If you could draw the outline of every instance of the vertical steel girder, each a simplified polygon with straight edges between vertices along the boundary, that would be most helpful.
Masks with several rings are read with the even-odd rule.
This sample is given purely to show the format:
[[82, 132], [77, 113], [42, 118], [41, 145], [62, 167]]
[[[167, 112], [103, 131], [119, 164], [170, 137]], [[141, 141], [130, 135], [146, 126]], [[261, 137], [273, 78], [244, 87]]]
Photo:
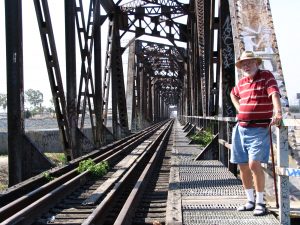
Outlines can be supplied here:
[[114, 24], [112, 19], [110, 18], [109, 17], [108, 27], [107, 44], [106, 49], [106, 53], [104, 71], [104, 76], [102, 89], [103, 93], [102, 92], [103, 104], [103, 122], [106, 127], [107, 124], [108, 112], [109, 96], [111, 81], [110, 83], [111, 78], [112, 66], [111, 68], [112, 54], [112, 47]]
[[209, 116], [212, 116], [218, 114], [215, 110], [215, 105], [216, 107], [215, 100], [216, 94], [214, 90], [215, 82], [215, 75], [218, 76], [214, 73], [216, 72], [214, 67], [217, 63], [216, 59], [216, 55], [214, 51], [214, 43], [215, 45], [214, 38], [214, 32], [218, 27], [215, 23], [215, 0], [211, 0], [210, 3], [209, 18], [209, 26], [208, 39], [206, 39], [206, 43], [208, 43], [208, 53], [209, 51], [208, 58], [208, 66], [207, 93], [207, 100], [208, 106], [207, 104], [208, 109], [207, 111]]
[[184, 75], [184, 87], [182, 95], [181, 107], [183, 107], [182, 112], [184, 113], [181, 115], [191, 115], [189, 106], [190, 98], [190, 89], [189, 74], [190, 74], [189, 66], [186, 62], [185, 64], [185, 66], [187, 73], [185, 77]]
[[211, 16], [212, 10], [212, 1], [210, 0], [203, 0], [204, 12], [204, 22], [203, 20], [204, 26], [204, 72], [203, 79], [204, 77], [203, 84], [204, 82], [205, 96], [202, 98], [205, 98], [205, 105], [206, 109], [205, 110], [205, 114], [206, 116], [210, 116], [209, 105], [210, 89], [209, 85], [210, 85], [209, 79], [210, 81], [210, 72], [209, 74], [210, 65], [211, 49], [210, 47], [213, 40], [211, 40], [211, 31], [210, 27], [211, 21], [212, 14]]
[[134, 131], [136, 131], [136, 120], [135, 111], [136, 105], [135, 107], [136, 101], [135, 91], [136, 89], [136, 66], [135, 47], [135, 43], [134, 41], [129, 45], [128, 64], [127, 81], [126, 98], [127, 104], [128, 120], [129, 126], [129, 130]]
[[197, 37], [197, 41], [198, 45], [199, 57], [198, 61], [199, 63], [200, 83], [201, 89], [202, 109], [202, 113], [205, 117], [206, 116], [207, 112], [207, 96], [206, 79], [205, 75], [207, 64], [205, 55], [206, 51], [204, 51], [208, 48], [205, 48], [205, 24], [204, 20], [205, 14], [204, 0], [195, 0], [195, 12], [196, 22], [197, 28], [196, 26], [197, 32], [196, 31]]
[[[230, 17], [228, 1], [219, 1], [218, 38], [218, 42], [217, 67], [216, 71], [217, 77], [217, 86], [216, 101], [215, 112], [218, 112], [218, 116], [223, 117], [235, 117], [235, 109], [230, 98], [230, 94], [231, 90], [235, 84], [235, 75], [234, 54], [234, 50], [232, 32], [231, 21]], [[231, 143], [231, 136], [232, 124], [227, 123], [220, 121], [218, 126], [219, 128], [219, 138], [228, 141], [228, 143]], [[219, 160], [231, 169], [232, 172], [236, 173], [237, 171], [236, 167], [230, 163], [228, 151], [224, 149], [225, 147], [221, 145], [219, 149]], [[219, 97], [221, 101], [218, 106], [219, 101]]]
[[229, 117], [233, 117], [236, 115], [234, 107], [230, 98], [230, 93], [235, 84], [235, 68], [234, 61], [235, 63], [234, 54], [234, 49], [232, 31], [230, 14], [228, 1], [219, 1], [220, 5], [219, 6], [219, 21], [218, 44], [218, 65], [217, 74], [220, 74], [222, 82], [219, 84], [220, 90], [220, 96], [222, 101], [220, 116]]
[[94, 101], [95, 107], [94, 105], [96, 124], [95, 132], [95, 136], [94, 138], [96, 147], [100, 147], [104, 142], [104, 138], [103, 117], [103, 109], [102, 88], [102, 73], [101, 75], [102, 62], [101, 51], [102, 53], [101, 44], [101, 31], [100, 10], [100, 6], [99, 3], [95, 9], [96, 14], [98, 11], [99, 15], [95, 17], [95, 19], [94, 24], [95, 22], [94, 31], [94, 61], [95, 83], [95, 97]]
[[23, 67], [23, 40], [22, 17], [22, 0], [7, 0], [5, 3], [6, 38], [7, 79], [7, 118], [8, 126], [7, 124], [8, 144], [9, 186], [14, 185], [45, 170], [50, 168], [52, 164], [32, 143], [26, 135], [24, 127], [24, 90]]
[[[114, 24], [112, 34], [113, 32], [112, 43], [111, 64], [111, 68], [112, 90], [113, 88], [112, 95], [112, 100], [113, 128], [114, 132], [113, 134], [116, 138], [123, 137], [128, 135], [128, 123], [127, 112], [125, 92], [124, 79], [123, 69], [122, 62], [122, 52], [120, 43], [119, 26], [118, 22], [119, 19], [117, 13], [113, 18]], [[118, 135], [119, 131], [121, 133]]]
[[[232, 104], [229, 98], [229, 92], [234, 83], [234, 53], [233, 42], [235, 43], [236, 57], [238, 57], [241, 51], [246, 49], [251, 50], [258, 48], [257, 54], [261, 54], [266, 58], [271, 58], [271, 60], [265, 60], [264, 63], [269, 66], [271, 71], [275, 71], [275, 76], [278, 72], [277, 80], [282, 89], [281, 91], [283, 96], [282, 103], [286, 106], [288, 106], [286, 91], [284, 84], [279, 56], [274, 52], [278, 51], [277, 43], [271, 31], [273, 29], [268, 1], [264, 6], [259, 1], [256, 6], [253, 5], [253, 1], [231, 1], [231, 16], [236, 17], [231, 22], [228, 9], [220, 10], [219, 18], [214, 17], [214, 9], [215, 1], [201, 0], [195, 0], [195, 19], [196, 29], [193, 29], [193, 17], [188, 19], [188, 24], [191, 34], [191, 39], [197, 36], [193, 43], [197, 43], [195, 48], [189, 41], [188, 47], [193, 53], [189, 55], [189, 60], [191, 64], [198, 64], [194, 67], [188, 66], [188, 76], [186, 86], [187, 94], [186, 99], [191, 99], [192, 105], [186, 109], [189, 116], [189, 109], [193, 115], [207, 115], [218, 115], [219, 94], [222, 93], [222, 105], [221, 114], [230, 116], [235, 114]], [[254, 18], [257, 13], [253, 12], [247, 13], [247, 9], [253, 7], [261, 7], [260, 12], [265, 11], [262, 21], [269, 21], [266, 24], [249, 26], [251, 19], [254, 23], [260, 20]], [[256, 32], [259, 28], [262, 34], [257, 38], [261, 39], [255, 42], [261, 45], [256, 47], [248, 38], [250, 32]], [[218, 47], [216, 52], [214, 49], [214, 30], [218, 30]], [[235, 25], [236, 36], [236, 41], [233, 40], [231, 30], [231, 23]], [[198, 83], [196, 74], [200, 74], [200, 85], [195, 85], [202, 89], [195, 92], [196, 88], [193, 84]], [[196, 99], [198, 95], [202, 102], [202, 111], [195, 109], [195, 105], [199, 105], [199, 100]], [[224, 5], [228, 2], [220, 1], [219, 5]], [[200, 69], [199, 73], [196, 72], [196, 68]], [[199, 56], [194, 52], [198, 50]], [[261, 50], [265, 45], [264, 52]], [[273, 41], [274, 44], [267, 44]], [[272, 49], [271, 50], [271, 46], [276, 46]], [[244, 16], [248, 14], [248, 18]], [[219, 78], [222, 74], [222, 79]]]
[[160, 101], [159, 98], [159, 93], [158, 88], [156, 83], [154, 83], [154, 91], [155, 89], [154, 94], [154, 122], [158, 122], [160, 120], [159, 117], [160, 106], [159, 101]]
[[140, 96], [141, 102], [140, 106], [141, 124], [142, 128], [145, 128], [147, 126], [146, 121], [147, 107], [147, 74], [145, 72], [145, 68], [143, 68], [142, 72], [140, 74], [140, 90], [141, 98]]
[[143, 74], [143, 63], [142, 65], [138, 59], [138, 64], [137, 73], [135, 79], [135, 83], [134, 87], [135, 93], [135, 113], [136, 129], [139, 130], [141, 129], [141, 124], [142, 118], [140, 107], [141, 109], [141, 90], [140, 86], [141, 82], [140, 83], [141, 77], [142, 72]]
[[[135, 122], [136, 130], [141, 130], [142, 128], [142, 117], [143, 117], [141, 113], [142, 113], [141, 106], [142, 108], [142, 94], [141, 90], [142, 90], [141, 86], [141, 82], [144, 71], [144, 66], [141, 62], [141, 60], [137, 57], [136, 71], [137, 71], [136, 73], [134, 85], [134, 89], [135, 95], [134, 94], [135, 102], [135, 109], [134, 107], [135, 113], [134, 111], [135, 118]], [[140, 46], [137, 42], [135, 46], [136, 46], [135, 51], [136, 49], [141, 47]]]
[[153, 121], [153, 113], [152, 109], [153, 110], [152, 104], [153, 94], [152, 96], [153, 90], [152, 81], [150, 75], [147, 80], [147, 86], [148, 84], [147, 91], [148, 89], [147, 96], [147, 121]]
[[115, 14], [110, 16], [109, 21], [108, 35], [107, 42], [106, 55], [104, 76], [103, 87], [103, 100], [104, 108], [103, 113], [104, 125], [107, 125], [108, 111], [109, 102], [110, 84], [113, 91], [111, 92], [112, 116], [112, 121], [113, 135], [115, 139], [126, 136], [129, 132], [128, 123], [127, 110], [125, 93], [124, 80], [122, 61], [122, 51], [120, 43], [119, 27], [118, 22], [118, 15]]
[[205, 51], [207, 48], [205, 44], [205, 25], [204, 16], [205, 18], [204, 1], [202, 0], [196, 0], [195, 2], [191, 2], [195, 5], [190, 5], [191, 8], [195, 8], [195, 15], [188, 18], [187, 26], [190, 32], [189, 36], [189, 40], [187, 42], [188, 56], [189, 58], [187, 66], [187, 78], [185, 78], [186, 92], [185, 90], [186, 101], [190, 104], [182, 104], [182, 108], [183, 107], [187, 108], [185, 110], [187, 115], [205, 115], [207, 110], [206, 109], [206, 103], [207, 93], [206, 86], [205, 70], [208, 66], [205, 56]]
[[[21, 0], [6, 0], [5, 3], [6, 27], [6, 47], [7, 69], [7, 97], [8, 119], [8, 127], [9, 171], [9, 184], [10, 186], [19, 182], [22, 181], [22, 165], [23, 155], [22, 150], [20, 147], [20, 143], [22, 143], [22, 137], [25, 133], [24, 126], [24, 119], [23, 115], [24, 109], [24, 95], [23, 72], [23, 51], [22, 44], [23, 40], [22, 23], [22, 7]], [[17, 16], [10, 16], [12, 15], [19, 15]]]
[[66, 60], [66, 81], [67, 97], [66, 95], [67, 101], [67, 113], [70, 125], [70, 137], [73, 144], [73, 157], [76, 158], [80, 156], [81, 152], [80, 147], [78, 141], [77, 129], [77, 125], [78, 119], [77, 121], [76, 104], [77, 93], [76, 84], [76, 48], [75, 31], [76, 33], [75, 26], [75, 15], [76, 5], [74, 1], [65, 0], [65, 38]]
[[[186, 63], [185, 65], [187, 73], [185, 77], [184, 75], [184, 97], [186, 97], [182, 100], [184, 101], [182, 105], [185, 109], [185, 111], [184, 109], [186, 115], [192, 115], [191, 110], [191, 104], [189, 104], [191, 101], [191, 74], [192, 72], [190, 63]], [[192, 53], [196, 51], [191, 51], [193, 50], [194, 46], [189, 42], [187, 43], [188, 51], [188, 62], [191, 62], [193, 56]], [[193, 30], [192, 28], [191, 30]], [[191, 48], [192, 50], [190, 50]]]

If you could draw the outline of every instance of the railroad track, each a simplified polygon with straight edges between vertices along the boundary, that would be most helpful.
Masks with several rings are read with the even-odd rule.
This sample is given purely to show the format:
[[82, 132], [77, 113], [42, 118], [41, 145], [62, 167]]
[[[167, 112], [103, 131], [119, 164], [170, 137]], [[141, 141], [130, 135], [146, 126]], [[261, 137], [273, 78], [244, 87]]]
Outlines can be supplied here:
[[[136, 146], [148, 137], [153, 132], [164, 123], [158, 123], [142, 131], [135, 134], [129, 136], [121, 140], [119, 140], [101, 148], [94, 151], [88, 154], [78, 158], [72, 161], [67, 165], [59, 167], [56, 167], [48, 171], [50, 177], [61, 178], [68, 173], [78, 167], [79, 163], [84, 160], [91, 158], [92, 159], [96, 159], [106, 154], [110, 154], [110, 152], [117, 151], [125, 147], [130, 147], [132, 148]], [[0, 194], [0, 207], [3, 207], [10, 203], [35, 190], [41, 187], [49, 182], [42, 173], [23, 182], [12, 187], [5, 191]], [[67, 180], [70, 177], [66, 177]], [[0, 211], [0, 217], [1, 215], [1, 209]], [[62, 182], [65, 180], [63, 178]]]
[[[145, 188], [145, 190], [139, 203], [135, 210], [135, 214], [132, 218], [132, 224], [153, 224], [154, 220], [161, 224], [165, 224], [166, 212], [168, 194], [169, 186], [169, 179], [171, 164], [171, 156], [173, 143], [172, 134], [169, 139], [168, 144], [166, 150], [159, 159], [158, 164], [155, 168], [149, 181]], [[127, 219], [130, 220], [130, 218]]]
[[[45, 184], [41, 187], [34, 190], [0, 208], [0, 220], [1, 224], [88, 224], [125, 224], [124, 221], [128, 224], [128, 214], [134, 219], [133, 205], [139, 202], [147, 183], [153, 183], [154, 174], [155, 168], [157, 176], [159, 176], [158, 164], [164, 153], [166, 148], [173, 121], [168, 122], [153, 126], [145, 131], [110, 146], [107, 146], [101, 150], [90, 154], [82, 159], [91, 158], [97, 163], [104, 161], [108, 162], [111, 168], [105, 176], [96, 179], [91, 177], [90, 172], [86, 171], [80, 174], [76, 172], [76, 165], [78, 166], [79, 161], [70, 167], [69, 171], [50, 182]], [[164, 169], [162, 175], [164, 178], [165, 183], [163, 196], [166, 202], [167, 195], [168, 179]], [[147, 222], [146, 216], [143, 223]]]

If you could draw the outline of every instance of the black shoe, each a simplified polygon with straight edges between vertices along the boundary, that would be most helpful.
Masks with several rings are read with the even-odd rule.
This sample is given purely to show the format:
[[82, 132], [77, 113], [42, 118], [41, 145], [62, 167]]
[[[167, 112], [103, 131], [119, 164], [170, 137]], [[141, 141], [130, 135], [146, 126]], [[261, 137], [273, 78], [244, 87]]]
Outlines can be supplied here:
[[267, 214], [268, 212], [266, 206], [266, 204], [258, 203], [257, 202], [256, 206], [260, 206], [259, 208], [255, 207], [253, 215], [256, 216], [263, 216]]
[[251, 207], [249, 207], [251, 208], [247, 207], [247, 204], [241, 206], [237, 208], [237, 211], [253, 211], [255, 207], [255, 203], [251, 201], [250, 201], [247, 202], [249, 206], [250, 203]]

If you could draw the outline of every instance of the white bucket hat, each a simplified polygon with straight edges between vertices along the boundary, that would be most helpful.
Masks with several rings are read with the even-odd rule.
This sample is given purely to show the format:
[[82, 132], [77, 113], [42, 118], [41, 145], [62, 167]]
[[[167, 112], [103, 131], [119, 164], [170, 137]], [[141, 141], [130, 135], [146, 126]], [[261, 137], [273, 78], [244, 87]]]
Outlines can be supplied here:
[[248, 60], [255, 59], [257, 62], [259, 66], [262, 62], [262, 58], [261, 58], [257, 56], [255, 56], [255, 54], [251, 51], [244, 51], [238, 59], [236, 63], [235, 62], [236, 67], [240, 69], [241, 67], [241, 62], [246, 61], [244, 60]]

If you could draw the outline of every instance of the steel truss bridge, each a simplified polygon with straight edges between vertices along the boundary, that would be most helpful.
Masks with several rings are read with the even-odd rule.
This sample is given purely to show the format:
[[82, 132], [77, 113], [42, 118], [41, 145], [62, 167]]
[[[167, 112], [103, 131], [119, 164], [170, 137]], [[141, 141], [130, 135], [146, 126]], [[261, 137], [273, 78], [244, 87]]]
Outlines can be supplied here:
[[[235, 70], [235, 60], [243, 50], [251, 50], [263, 58], [262, 68], [272, 71], [278, 83], [282, 97], [282, 108], [285, 115], [289, 115], [288, 101], [269, 1], [265, 0], [192, 0], [188, 1], [170, 0], [135, 0], [131, 1], [115, 0], [64, 0], [65, 20], [60, 22], [65, 23], [65, 56], [58, 56], [55, 37], [51, 20], [55, 15], [55, 11], [49, 9], [48, 0], [33, 0], [48, 76], [61, 138], [68, 161], [73, 160], [92, 150], [109, 144], [110, 140], [119, 140], [133, 133], [144, 129], [155, 123], [169, 118], [174, 110], [181, 121], [195, 125], [198, 120], [203, 120], [205, 125], [213, 123], [221, 148], [229, 147], [230, 133], [236, 112], [229, 95], [237, 77], [241, 76], [240, 71]], [[26, 134], [24, 126], [24, 92], [23, 61], [22, 4], [28, 4], [21, 0], [5, 0], [7, 79], [9, 169], [9, 186], [14, 185], [52, 166], [48, 159], [44, 156]], [[283, 128], [278, 131], [278, 146], [287, 149], [287, 126], [295, 126], [296, 121], [285, 119]], [[92, 131], [92, 139], [87, 138], [83, 132], [87, 119]], [[58, 57], [65, 57], [66, 71], [61, 71], [59, 64], [62, 59]], [[288, 176], [281, 176], [279, 181], [283, 186], [288, 181]], [[219, 159], [228, 165], [227, 156], [220, 154]], [[127, 72], [124, 68], [124, 54], [128, 57]], [[278, 165], [282, 168], [288, 166], [283, 160]], [[81, 63], [78, 70], [78, 57]], [[283, 203], [288, 200], [283, 196]]]

